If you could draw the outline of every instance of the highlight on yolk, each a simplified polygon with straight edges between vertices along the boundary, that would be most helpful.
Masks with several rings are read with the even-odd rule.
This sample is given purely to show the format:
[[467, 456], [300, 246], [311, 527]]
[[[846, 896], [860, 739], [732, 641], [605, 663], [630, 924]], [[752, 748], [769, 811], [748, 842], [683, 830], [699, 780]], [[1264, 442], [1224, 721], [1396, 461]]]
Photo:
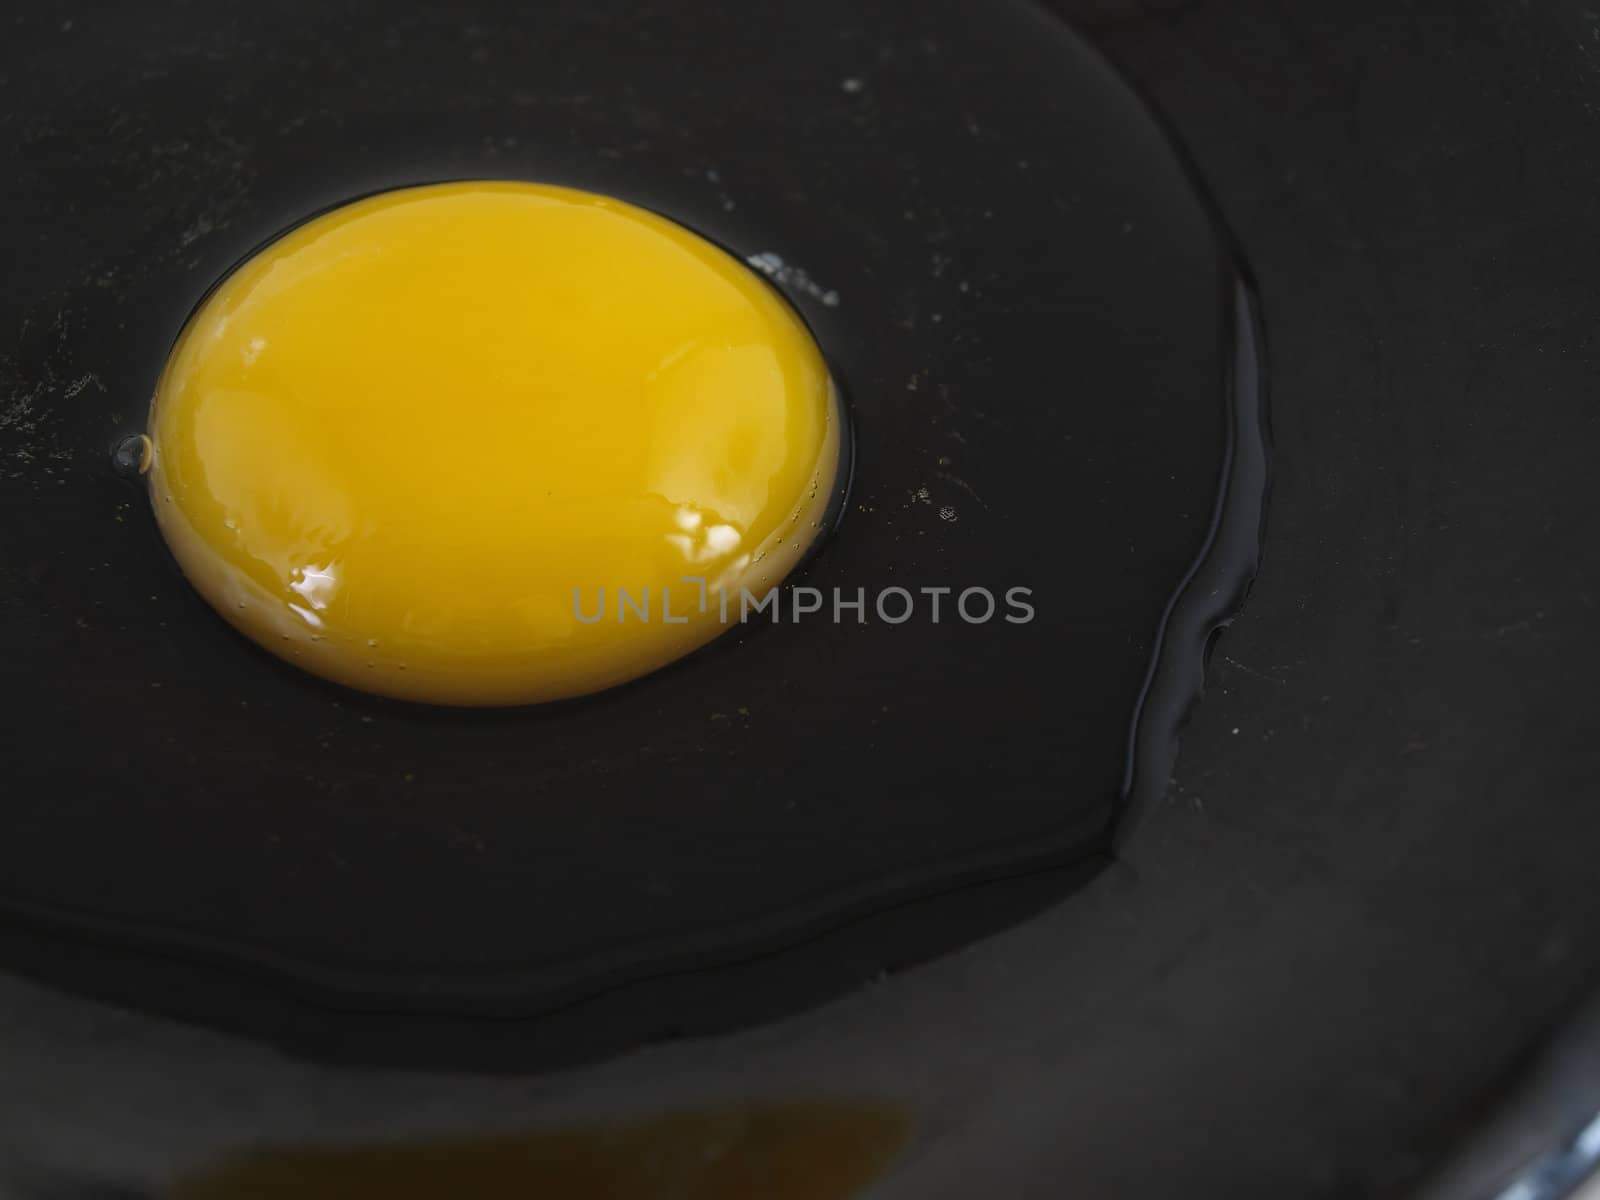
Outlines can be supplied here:
[[670, 220], [616, 199], [548, 185], [473, 181], [400, 189], [357, 201], [297, 226], [236, 269], [202, 302], [177, 341], [152, 400], [148, 478], [159, 525], [185, 574], [216, 610], [266, 649], [343, 685], [416, 701], [471, 705], [540, 702], [591, 693], [646, 674], [710, 640], [725, 628], [715, 596], [765, 592], [793, 569], [819, 531], [839, 480], [841, 421], [825, 362], [801, 319], [768, 284], [727, 253]]

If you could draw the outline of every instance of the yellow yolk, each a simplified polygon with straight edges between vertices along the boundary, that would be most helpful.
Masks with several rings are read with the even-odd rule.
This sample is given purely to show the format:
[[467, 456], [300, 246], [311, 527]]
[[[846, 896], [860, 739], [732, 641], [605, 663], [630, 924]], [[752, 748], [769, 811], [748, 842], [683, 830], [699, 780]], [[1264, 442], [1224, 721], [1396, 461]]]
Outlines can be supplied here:
[[802, 321], [765, 282], [720, 249], [664, 218], [614, 199], [557, 187], [507, 181], [413, 187], [360, 200], [300, 225], [236, 269], [197, 309], [174, 348], [153, 399], [149, 480], [159, 524], [183, 571], [209, 602], [247, 636], [297, 665], [343, 684], [399, 698], [450, 704], [519, 704], [587, 694], [640, 676], [707, 642], [726, 627], [716, 596], [765, 593], [795, 565], [817, 533], [837, 481], [841, 425], [826, 365]]

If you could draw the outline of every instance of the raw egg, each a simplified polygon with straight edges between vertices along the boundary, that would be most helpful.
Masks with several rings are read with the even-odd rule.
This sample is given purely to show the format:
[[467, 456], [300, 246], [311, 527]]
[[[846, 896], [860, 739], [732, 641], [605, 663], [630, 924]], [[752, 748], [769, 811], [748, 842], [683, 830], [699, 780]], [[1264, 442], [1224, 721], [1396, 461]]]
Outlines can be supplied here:
[[840, 480], [841, 415], [824, 359], [803, 321], [768, 283], [725, 251], [667, 218], [614, 198], [530, 182], [465, 182], [406, 188], [361, 199], [298, 225], [239, 266], [203, 300], [178, 338], [153, 396], [147, 478], [161, 531], [186, 576], [220, 614], [269, 651], [332, 681], [393, 697], [444, 704], [495, 705], [548, 701], [595, 692], [656, 670], [717, 636], [738, 614], [718, 596], [764, 593], [793, 569], [820, 531]]

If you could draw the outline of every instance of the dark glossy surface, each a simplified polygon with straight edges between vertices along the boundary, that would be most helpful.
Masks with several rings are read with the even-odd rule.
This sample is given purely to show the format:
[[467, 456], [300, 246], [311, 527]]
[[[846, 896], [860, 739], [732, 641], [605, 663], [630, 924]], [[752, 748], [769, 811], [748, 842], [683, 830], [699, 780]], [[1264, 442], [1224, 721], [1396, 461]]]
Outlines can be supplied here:
[[[917, 17], [838, 2], [755, 10], [741, 4], [529, 6], [482, 2], [462, 8], [269, 11], [244, 5], [19, 19], [5, 44], [20, 166], [3, 237], [20, 268], [2, 302], [14, 339], [6, 469], [6, 656], [24, 685], [6, 693], [10, 784], [0, 865], [12, 936], [0, 956], [65, 985], [349, 1056], [452, 1061], [449, 1016], [564, 1011], [496, 1065], [570, 1060], [672, 1032], [713, 1029], [774, 1014], [970, 939], [1066, 893], [1095, 866], [1129, 777], [1128, 739], [1169, 601], [1212, 535], [1218, 488], [1239, 432], [1260, 451], [1256, 410], [1235, 429], [1235, 403], [1257, 368], [1234, 337], [1249, 325], [1223, 241], [1162, 132], [1104, 64], [1043, 12], [1024, 4], [919, 6]], [[138, 497], [110, 472], [110, 447], [139, 422], [168, 343], [197, 297], [242, 253], [309, 211], [388, 185], [448, 176], [532, 177], [615, 194], [656, 208], [743, 254], [774, 253], [802, 272], [780, 279], [813, 326], [853, 403], [857, 462], [850, 512], [806, 575], [819, 588], [1031, 588], [1033, 624], [915, 620], [758, 628], [634, 686], [563, 708], [461, 715], [339, 693], [267, 660], [215, 619], [166, 559]], [[1253, 560], [1263, 478], [1256, 462], [1224, 576], [1197, 588], [1158, 677], [1133, 787], [1158, 790], [1210, 625], [1235, 601]], [[316, 1005], [438, 1016], [418, 1038], [322, 1014]], [[887, 914], [778, 958], [756, 958], [892, 904]], [[961, 884], [1005, 878], [919, 908], [903, 902]], [[102, 948], [91, 958], [70, 943], [85, 928]]]
[[[1271, 323], [1275, 481], [1266, 557], [1245, 611], [1214, 648], [1204, 701], [1185, 730], [1170, 789], [1121, 847], [1123, 862], [1024, 926], [752, 1035], [680, 1044], [590, 1070], [524, 1084], [323, 1070], [0, 980], [1, 1121], [15, 1164], [131, 1189], [255, 1139], [363, 1141], [378, 1129], [441, 1131], [562, 1123], [574, 1105], [664, 1112], [704, 1096], [770, 1096], [838, 1089], [897, 1098], [934, 1117], [924, 1139], [873, 1200], [971, 1200], [971, 1196], [1377, 1200], [1405, 1197], [1501, 1103], [1518, 1067], [1600, 974], [1600, 907], [1592, 902], [1600, 842], [1593, 679], [1599, 670], [1600, 524], [1593, 474], [1600, 268], [1597, 45], [1592, 6], [1579, 0], [1354, 0], [1337, 6], [1257, 0], [1065, 0], [1060, 7], [1097, 18], [1093, 38], [1149, 93], [1179, 131], [1249, 254]], [[1468, 1154], [1456, 1191], [1478, 1200], [1574, 1134], [1580, 1113], [1534, 1116], [1545, 1136]]]

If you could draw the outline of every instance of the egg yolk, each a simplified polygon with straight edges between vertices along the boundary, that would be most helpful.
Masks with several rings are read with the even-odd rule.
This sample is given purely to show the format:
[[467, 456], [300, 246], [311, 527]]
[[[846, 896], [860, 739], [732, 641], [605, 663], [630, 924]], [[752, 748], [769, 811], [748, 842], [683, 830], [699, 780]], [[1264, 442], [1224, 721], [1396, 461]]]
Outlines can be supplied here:
[[412, 700], [473, 706], [540, 702], [590, 693], [644, 675], [710, 640], [736, 619], [741, 588], [757, 597], [783, 579], [816, 537], [839, 479], [841, 422], [824, 359], [800, 318], [767, 283], [722, 250], [668, 219], [615, 199], [555, 186], [475, 181], [396, 190], [352, 203], [296, 227], [237, 268], [198, 307], [173, 349], [151, 405], [149, 481], [160, 528], [184, 572], [215, 609], [262, 646], [303, 668], [352, 687]]

